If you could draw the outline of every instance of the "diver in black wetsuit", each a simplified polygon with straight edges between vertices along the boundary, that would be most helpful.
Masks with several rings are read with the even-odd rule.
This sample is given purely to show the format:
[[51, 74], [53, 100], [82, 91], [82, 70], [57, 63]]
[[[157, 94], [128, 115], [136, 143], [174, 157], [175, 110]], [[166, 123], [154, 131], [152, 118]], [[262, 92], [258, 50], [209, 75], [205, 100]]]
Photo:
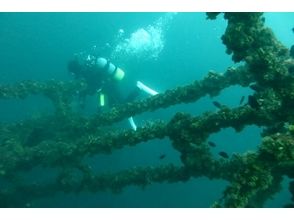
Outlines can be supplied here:
[[109, 106], [112, 106], [116, 104], [120, 104], [124, 101], [119, 87], [119, 82], [123, 79], [125, 74], [123, 70], [117, 67], [106, 59], [101, 57], [97, 58], [93, 56], [88, 55], [86, 59], [78, 59], [77, 57], [68, 63], [68, 71], [77, 79], [82, 79], [86, 81], [87, 85], [87, 89], [83, 93], [79, 94], [80, 96], [81, 107], [83, 108], [85, 103], [85, 97], [88, 95], [95, 95], [96, 92], [99, 95], [100, 107], [106, 106], [106, 98]]
[[[85, 57], [81, 57], [77, 56], [72, 60], [68, 61], [68, 70], [77, 80], [81, 79], [85, 80], [87, 85], [87, 89], [83, 92], [79, 94], [80, 106], [83, 108], [85, 104], [85, 99], [87, 95], [95, 95], [96, 92], [99, 97], [99, 106], [103, 107], [106, 105], [112, 107], [113, 105], [120, 104], [132, 101], [138, 97], [141, 91], [143, 91], [150, 95], [154, 95], [158, 94], [157, 92], [143, 84], [142, 82], [138, 81], [133, 91], [125, 99], [122, 95], [122, 92], [119, 83], [121, 81], [124, 79], [125, 73], [122, 69], [116, 66], [108, 60], [102, 57], [97, 57], [92, 55], [88, 55]], [[134, 122], [132, 117], [128, 119], [133, 129], [136, 130], [136, 126]]]

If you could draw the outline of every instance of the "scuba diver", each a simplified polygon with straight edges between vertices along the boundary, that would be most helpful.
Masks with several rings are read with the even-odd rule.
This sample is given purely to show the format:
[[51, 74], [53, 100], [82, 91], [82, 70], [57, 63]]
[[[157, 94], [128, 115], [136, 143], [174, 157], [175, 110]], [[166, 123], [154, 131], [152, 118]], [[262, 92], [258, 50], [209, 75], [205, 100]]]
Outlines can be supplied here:
[[[150, 95], [155, 95], [159, 93], [148, 87], [141, 82], [137, 81], [136, 85], [132, 92], [125, 98], [124, 98], [122, 94], [122, 90], [120, 87], [120, 83], [125, 77], [125, 72], [120, 68], [115, 65], [107, 59], [103, 57], [100, 57], [90, 54], [85, 57], [81, 56], [76, 56], [68, 62], [68, 71], [75, 79], [80, 80], [85, 80], [87, 87], [85, 91], [79, 93], [80, 104], [81, 108], [84, 108], [87, 95], [93, 95], [97, 94], [98, 96], [100, 110], [107, 105], [109, 107], [119, 104], [130, 102], [134, 100], [139, 96], [142, 91]], [[133, 130], [138, 129], [133, 119], [133, 117], [129, 117], [128, 120]]]

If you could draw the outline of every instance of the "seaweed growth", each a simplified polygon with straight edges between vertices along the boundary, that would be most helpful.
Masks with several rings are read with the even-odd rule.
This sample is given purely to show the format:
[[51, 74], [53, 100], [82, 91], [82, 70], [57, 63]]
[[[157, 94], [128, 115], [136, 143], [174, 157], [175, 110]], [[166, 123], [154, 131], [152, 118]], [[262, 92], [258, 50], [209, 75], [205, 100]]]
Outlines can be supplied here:
[[[27, 81], [12, 85], [0, 85], [0, 98], [4, 99], [19, 98], [23, 99], [32, 94], [42, 94], [51, 100], [56, 110], [55, 115], [8, 124], [0, 124], [0, 179], [5, 183], [0, 190], [0, 207], [21, 207], [30, 206], [35, 199], [51, 196], [59, 192], [72, 193], [105, 191], [109, 190], [117, 194], [128, 185], [146, 186], [153, 183], [187, 181], [193, 177], [205, 176], [211, 179], [224, 179], [230, 183], [219, 200], [214, 203], [212, 207], [262, 207], [265, 201], [280, 190], [282, 178], [286, 174], [291, 180], [289, 190], [292, 195], [292, 203], [286, 206], [294, 205], [294, 114], [294, 78], [289, 69], [294, 66], [288, 51], [274, 36], [271, 30], [264, 26], [264, 20], [261, 13], [223, 13], [229, 24], [222, 38], [228, 54], [232, 54], [233, 61], [238, 62], [243, 61], [245, 65], [235, 68], [229, 67], [225, 73], [209, 72], [203, 80], [195, 81], [188, 85], [172, 89], [152, 97], [112, 108], [109, 112], [89, 117], [83, 117], [72, 112], [70, 104], [75, 91], [83, 91], [86, 87], [85, 82], [60, 82], [52, 81], [45, 83]], [[110, 153], [127, 145], [132, 146], [152, 139], [169, 137], [174, 149], [180, 153], [181, 167], [173, 164], [155, 167], [137, 167], [116, 173], [97, 174], [82, 160], [87, 156]], [[257, 88], [246, 104], [235, 108], [230, 108], [220, 105], [217, 112], [208, 112], [198, 116], [177, 112], [170, 121], [155, 121], [135, 130], [116, 130], [105, 132], [100, 129], [126, 118], [141, 113], [171, 106], [176, 104], [194, 102], [206, 95], [216, 96], [224, 89], [233, 85]], [[262, 142], [256, 152], [249, 152], [242, 154], [235, 154], [229, 158], [222, 152], [224, 158], [217, 159], [212, 156], [207, 140], [211, 134], [218, 132], [223, 128], [231, 127], [240, 133], [246, 125], [264, 126]], [[21, 177], [35, 167], [50, 167], [58, 170], [58, 174], [47, 183], [26, 183]], [[216, 19], [219, 13], [207, 13], [208, 19]]]

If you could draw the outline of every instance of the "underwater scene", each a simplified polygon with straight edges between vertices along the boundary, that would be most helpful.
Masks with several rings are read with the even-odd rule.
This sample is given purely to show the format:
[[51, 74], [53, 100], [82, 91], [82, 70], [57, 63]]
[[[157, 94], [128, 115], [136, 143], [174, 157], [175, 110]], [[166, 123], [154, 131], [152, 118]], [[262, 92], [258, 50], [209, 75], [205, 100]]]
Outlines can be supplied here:
[[211, 207], [294, 207], [294, 13], [116, 13], [0, 13], [0, 207]]

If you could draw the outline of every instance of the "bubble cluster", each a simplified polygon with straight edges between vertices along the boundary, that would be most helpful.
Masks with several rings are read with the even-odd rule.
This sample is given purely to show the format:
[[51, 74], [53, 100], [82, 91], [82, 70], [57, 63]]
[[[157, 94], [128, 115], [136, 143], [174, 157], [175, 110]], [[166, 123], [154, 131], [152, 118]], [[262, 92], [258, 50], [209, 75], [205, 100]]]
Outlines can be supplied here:
[[112, 59], [123, 60], [130, 60], [134, 59], [147, 60], [156, 60], [164, 48], [165, 42], [165, 34], [168, 29], [173, 18], [176, 13], [168, 13], [156, 20], [153, 25], [148, 25], [147, 27], [143, 27], [139, 28], [132, 33], [131, 33], [129, 37], [125, 37], [124, 34], [125, 33], [123, 29], [119, 29], [117, 38], [119, 38], [118, 43], [114, 47], [111, 56]]

